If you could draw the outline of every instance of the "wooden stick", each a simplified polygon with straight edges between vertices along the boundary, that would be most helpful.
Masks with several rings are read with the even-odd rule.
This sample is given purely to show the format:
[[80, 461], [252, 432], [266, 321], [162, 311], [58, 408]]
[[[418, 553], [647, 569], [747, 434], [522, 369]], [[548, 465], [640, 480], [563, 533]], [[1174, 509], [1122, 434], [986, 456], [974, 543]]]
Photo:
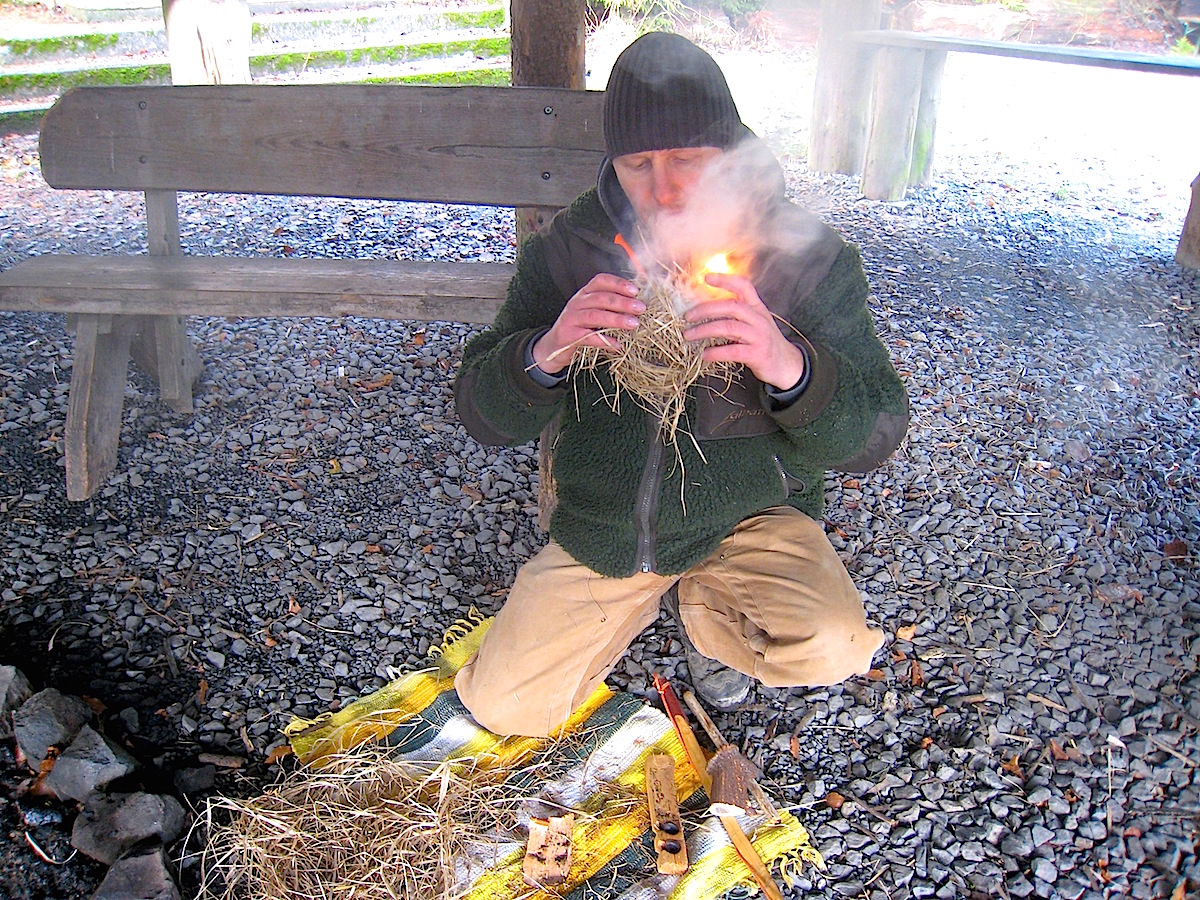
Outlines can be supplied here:
[[763, 894], [772, 900], [783, 900], [782, 893], [766, 866], [736, 818], [731, 815], [723, 815], [718, 817], [728, 834], [735, 849], [751, 871]]
[[688, 870], [688, 860], [675, 784], [675, 758], [668, 753], [656, 753], [646, 757], [645, 768], [646, 790], [651, 826], [654, 836], [654, 847], [657, 854], [657, 870], [660, 874], [677, 875], [682, 874]]
[[[730, 744], [723, 737], [716, 724], [703, 708], [698, 699], [692, 691], [685, 691], [683, 697], [684, 701], [691, 710], [706, 732], [718, 751]], [[751, 780], [749, 789], [760, 811], [771, 819], [773, 824], [777, 824], [782, 820], [778, 809], [757, 780]]]

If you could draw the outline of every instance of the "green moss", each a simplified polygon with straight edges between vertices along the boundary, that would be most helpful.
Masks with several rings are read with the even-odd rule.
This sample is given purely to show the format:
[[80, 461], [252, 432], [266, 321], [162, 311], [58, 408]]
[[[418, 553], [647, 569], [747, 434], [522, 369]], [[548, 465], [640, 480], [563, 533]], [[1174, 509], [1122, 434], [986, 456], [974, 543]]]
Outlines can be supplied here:
[[497, 8], [478, 11], [447, 11], [440, 16], [448, 26], [467, 28], [489, 28], [496, 29], [502, 27], [504, 22], [504, 8]]
[[34, 134], [39, 132], [44, 112], [39, 110], [13, 113], [0, 113], [0, 134]]
[[440, 86], [511, 86], [511, 74], [509, 68], [498, 68], [496, 69], [484, 69], [455, 72], [429, 73], [418, 75], [401, 76], [393, 80], [394, 83]]
[[64, 91], [71, 87], [86, 85], [133, 85], [168, 82], [171, 70], [167, 64], [153, 64], [149, 65], [111, 68], [63, 73], [5, 74], [0, 76], [0, 92], [13, 94]]
[[0, 46], [7, 47], [13, 56], [47, 55], [56, 53], [75, 54], [94, 53], [115, 46], [119, 37], [114, 34], [86, 34], [69, 36], [34, 39], [12, 39], [0, 40]]
[[398, 63], [468, 53], [484, 58], [505, 55], [509, 53], [509, 39], [504, 37], [471, 40], [436, 42], [388, 47], [372, 47], [349, 50], [330, 50], [272, 55], [260, 55], [251, 58], [250, 64], [253, 71], [289, 72], [317, 67], [377, 63]]

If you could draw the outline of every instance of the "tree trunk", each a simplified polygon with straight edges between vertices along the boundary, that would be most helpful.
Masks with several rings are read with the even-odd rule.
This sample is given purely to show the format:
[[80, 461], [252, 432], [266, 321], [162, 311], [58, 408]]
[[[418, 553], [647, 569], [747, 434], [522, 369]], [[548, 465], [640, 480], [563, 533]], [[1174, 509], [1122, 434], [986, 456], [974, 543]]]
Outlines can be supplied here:
[[1200, 270], [1200, 173], [1196, 178], [1192, 183], [1192, 196], [1188, 212], [1186, 216], [1183, 231], [1179, 241], [1174, 260], [1181, 266]]
[[162, 0], [173, 84], [230, 84], [250, 82], [249, 57], [251, 30], [248, 0]]
[[559, 87], [581, 90], [585, 88], [585, 19], [586, 3], [582, 0], [511, 0], [512, 36], [511, 40], [512, 84], [522, 86]]
[[818, 44], [818, 57], [809, 151], [809, 167], [815, 171], [857, 174], [862, 171], [871, 94], [873, 49], [844, 41], [843, 36], [850, 31], [879, 29], [881, 21], [882, 0], [822, 0]]
[[[514, 86], [561, 87], [578, 90], [585, 89], [585, 44], [586, 0], [511, 0], [511, 42], [512, 82]], [[552, 421], [542, 432], [539, 443], [539, 488], [537, 524], [547, 532], [557, 502], [553, 471], [553, 447], [557, 425]], [[538, 207], [516, 209], [516, 227], [518, 243], [547, 221], [558, 210]]]
[[[511, 0], [511, 48], [512, 82], [514, 86], [562, 87], [577, 90], [585, 89], [585, 40], [586, 0]], [[516, 214], [518, 243], [547, 221], [558, 210], [536, 207], [517, 209]]]

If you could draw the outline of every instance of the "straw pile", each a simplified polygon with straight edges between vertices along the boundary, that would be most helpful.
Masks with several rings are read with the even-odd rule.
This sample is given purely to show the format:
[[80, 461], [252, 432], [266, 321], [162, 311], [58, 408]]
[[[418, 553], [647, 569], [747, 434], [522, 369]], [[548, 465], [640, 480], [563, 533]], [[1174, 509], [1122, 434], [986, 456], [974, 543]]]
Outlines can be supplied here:
[[218, 900], [292, 900], [296, 898], [351, 898], [355, 900], [454, 900], [465, 892], [454, 866], [470, 858], [490, 863], [501, 834], [513, 832], [522, 800], [504, 788], [501, 775], [461, 760], [430, 767], [390, 759], [383, 753], [361, 749], [323, 762], [321, 769], [298, 769], [262, 795], [243, 800], [220, 797], [211, 799], [203, 822], [209, 830], [209, 841], [201, 855], [202, 897]]
[[701, 353], [711, 342], [685, 341], [682, 331], [690, 325], [682, 317], [695, 301], [687, 292], [687, 274], [678, 270], [665, 277], [639, 276], [635, 283], [639, 289], [638, 297], [647, 307], [639, 318], [639, 327], [632, 332], [616, 331], [607, 332], [613, 346], [604, 348], [586, 347], [576, 356], [575, 364], [583, 371], [592, 371], [605, 363], [616, 387], [616, 394], [608, 399], [616, 412], [619, 408], [620, 393], [627, 392], [645, 409], [661, 419], [664, 438], [668, 444], [674, 444], [684, 411], [688, 389], [703, 377], [714, 375], [730, 381], [734, 367], [728, 363], [705, 363]]

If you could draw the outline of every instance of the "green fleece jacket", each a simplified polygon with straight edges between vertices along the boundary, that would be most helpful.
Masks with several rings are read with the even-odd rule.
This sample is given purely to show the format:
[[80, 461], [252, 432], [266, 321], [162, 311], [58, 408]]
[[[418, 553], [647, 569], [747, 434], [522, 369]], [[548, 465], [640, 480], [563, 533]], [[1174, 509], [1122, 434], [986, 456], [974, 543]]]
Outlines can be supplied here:
[[875, 332], [866, 304], [868, 288], [858, 249], [783, 198], [781, 177], [776, 199], [760, 227], [768, 239], [755, 259], [750, 276], [765, 304], [796, 330], [783, 329], [808, 357], [809, 376], [802, 394], [783, 409], [749, 371], [741, 368], [732, 385], [700, 383], [690, 392], [684, 424], [704, 454], [682, 433], [672, 448], [664, 445], [657, 421], [627, 397], [614, 412], [609, 401], [615, 389], [606, 371], [572, 372], [564, 385], [539, 386], [526, 371], [526, 347], [554, 322], [569, 298], [600, 271], [630, 276], [628, 258], [613, 242], [618, 230], [613, 220], [628, 220], [629, 210], [609, 167], [601, 176], [599, 189], [585, 193], [522, 246], [506, 300], [491, 327], [468, 342], [455, 384], [456, 407], [469, 432], [483, 443], [515, 446], [535, 439], [557, 415], [558, 432], [552, 453], [557, 499], [549, 534], [577, 560], [604, 576], [626, 576], [640, 570], [671, 574], [686, 571], [710, 554], [742, 519], [771, 507], [789, 503], [814, 518], [821, 517], [825, 470], [866, 471], [890, 456], [907, 430], [908, 404], [904, 388]]

